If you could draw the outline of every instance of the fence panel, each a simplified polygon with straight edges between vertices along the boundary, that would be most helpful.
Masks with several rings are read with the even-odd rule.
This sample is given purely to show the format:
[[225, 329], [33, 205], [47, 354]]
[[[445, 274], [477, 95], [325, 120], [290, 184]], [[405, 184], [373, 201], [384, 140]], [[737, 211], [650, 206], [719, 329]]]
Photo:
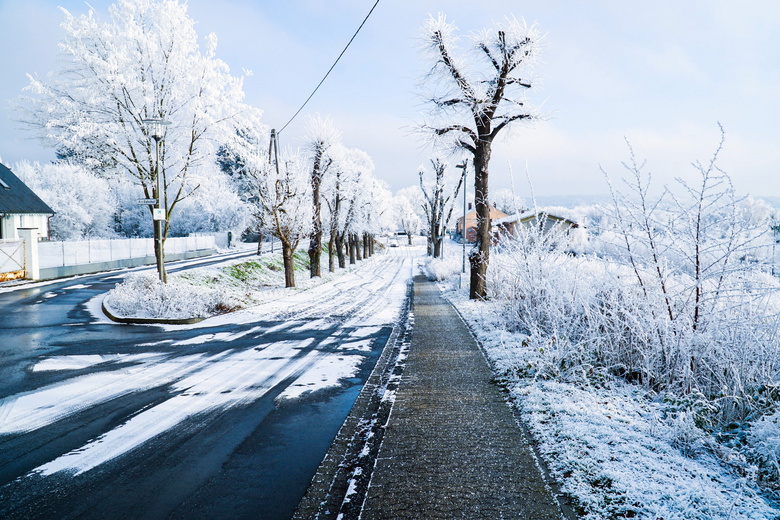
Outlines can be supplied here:
[[10, 273], [17, 273], [25, 270], [24, 245], [24, 241], [16, 240], [0, 240], [0, 281]]
[[[72, 241], [51, 241], [39, 243], [39, 262], [41, 268], [72, 266], [85, 264], [154, 256], [154, 240], [150, 238], [131, 238], [127, 239], [107, 239]], [[165, 247], [166, 254], [177, 254], [191, 251], [215, 248], [215, 237], [208, 235], [199, 236], [170, 238], [166, 240]], [[23, 246], [22, 248], [22, 266], [23, 262]]]

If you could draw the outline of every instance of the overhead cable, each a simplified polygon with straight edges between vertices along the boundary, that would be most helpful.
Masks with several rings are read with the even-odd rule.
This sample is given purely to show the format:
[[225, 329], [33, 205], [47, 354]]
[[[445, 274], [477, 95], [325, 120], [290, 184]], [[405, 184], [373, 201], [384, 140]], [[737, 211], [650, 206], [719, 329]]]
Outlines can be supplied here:
[[375, 3], [343, 50], [314, 90], [299, 109], [283, 127], [276, 133], [277, 137], [297, 116], [312, 98], [317, 91], [324, 82], [351, 44], [371, 15], [378, 4], [380, 0], [376, 0]]

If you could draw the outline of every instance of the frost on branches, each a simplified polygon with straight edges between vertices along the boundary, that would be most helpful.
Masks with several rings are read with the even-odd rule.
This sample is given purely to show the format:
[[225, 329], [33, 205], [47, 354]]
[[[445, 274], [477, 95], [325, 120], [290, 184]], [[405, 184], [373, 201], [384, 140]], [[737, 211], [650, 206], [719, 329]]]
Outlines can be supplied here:
[[427, 99], [431, 108], [428, 120], [420, 126], [422, 132], [434, 141], [448, 146], [455, 152], [465, 152], [473, 157], [475, 173], [475, 207], [477, 215], [477, 234], [475, 246], [470, 255], [471, 267], [470, 299], [483, 299], [487, 296], [486, 275], [489, 257], [490, 233], [488, 186], [488, 167], [494, 139], [504, 130], [521, 121], [535, 118], [536, 114], [526, 100], [526, 91], [531, 88], [531, 77], [539, 52], [541, 36], [535, 28], [513, 18], [507, 18], [504, 22], [469, 37], [471, 51], [475, 59], [458, 56], [454, 25], [446, 22], [445, 16], [441, 14], [436, 18], [430, 17], [423, 26], [425, 58], [433, 65], [424, 80], [431, 86]]
[[[438, 158], [430, 160], [433, 173], [433, 180], [427, 180], [425, 168], [421, 167], [419, 171], [420, 188], [423, 195], [422, 205], [426, 215], [428, 240], [428, 255], [434, 258], [441, 258], [443, 254], [443, 239], [455, 205], [455, 201], [461, 188], [464, 176], [457, 176], [457, 183], [453, 190], [454, 179], [445, 175], [447, 164]], [[466, 167], [465, 163], [462, 167]]]
[[368, 228], [365, 218], [372, 211], [370, 199], [374, 184], [372, 175], [374, 168], [373, 162], [364, 151], [341, 146], [333, 150], [336, 159], [333, 169], [333, 174], [324, 180], [322, 187], [324, 201], [328, 209], [328, 226], [330, 231], [329, 248], [329, 271], [335, 270], [334, 254], [338, 259], [339, 267], [344, 268], [346, 264], [346, 255], [349, 255], [351, 265], [360, 259], [359, 242], [359, 234]]
[[[141, 190], [145, 198], [156, 197], [155, 142], [143, 120], [157, 118], [171, 121], [160, 144], [159, 170], [164, 188], [160, 198], [166, 219], [162, 238], [168, 237], [170, 219], [176, 206], [198, 187], [189, 180], [193, 171], [212, 161], [215, 138], [235, 135], [231, 122], [243, 109], [242, 78], [232, 78], [226, 64], [215, 57], [216, 35], [207, 36], [205, 53], [199, 47], [193, 20], [188, 16], [186, 3], [175, 0], [119, 0], [109, 10], [111, 20], [103, 22], [91, 7], [87, 14], [75, 16], [64, 9], [63, 34], [59, 45], [63, 57], [58, 68], [44, 80], [29, 75], [28, 97], [22, 100], [23, 119], [45, 143], [58, 148], [59, 154], [106, 176], [128, 176]], [[151, 222], [152, 211], [149, 206], [148, 217]]]
[[260, 223], [261, 229], [280, 240], [282, 248], [286, 287], [295, 287], [293, 255], [300, 241], [310, 233], [312, 210], [308, 169], [305, 158], [300, 154], [285, 150], [279, 158], [268, 161], [268, 156], [260, 153], [244, 156], [247, 160], [247, 172], [252, 183], [256, 196], [253, 200], [254, 204], [255, 217]]
[[321, 186], [324, 177], [330, 173], [334, 160], [331, 150], [341, 142], [341, 132], [331, 119], [317, 116], [310, 118], [304, 137], [311, 162], [310, 173], [310, 178], [312, 197], [312, 221], [310, 242], [308, 251], [310, 263], [310, 276], [313, 278], [321, 275], [320, 261], [322, 250], [323, 224], [322, 219], [322, 201]]
[[412, 246], [412, 237], [416, 235], [421, 231], [423, 223], [426, 219], [425, 212], [423, 206], [423, 194], [418, 186], [409, 186], [398, 191], [393, 200], [393, 207], [394, 205], [396, 227], [407, 235], [408, 245]]
[[65, 163], [42, 164], [36, 163], [20, 162], [15, 165], [14, 170], [21, 180], [37, 193], [55, 212], [50, 221], [50, 226], [52, 237], [59, 240], [74, 240], [86, 238], [101, 238], [113, 236], [114, 217], [117, 209], [117, 199], [107, 180], [78, 165]]

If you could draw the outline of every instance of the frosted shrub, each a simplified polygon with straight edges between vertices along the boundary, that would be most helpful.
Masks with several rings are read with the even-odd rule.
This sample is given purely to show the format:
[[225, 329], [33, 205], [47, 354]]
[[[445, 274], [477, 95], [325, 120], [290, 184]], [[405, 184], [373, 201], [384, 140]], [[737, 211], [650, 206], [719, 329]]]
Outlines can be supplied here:
[[760, 468], [758, 477], [764, 486], [771, 488], [776, 499], [780, 498], [780, 410], [763, 417], [752, 425], [749, 433], [744, 440], [747, 444], [747, 450], [748, 459]]
[[155, 318], [181, 318], [204, 317], [226, 311], [235, 306], [225, 291], [195, 286], [173, 280], [166, 284], [162, 284], [155, 273], [130, 274], [124, 281], [108, 293], [105, 302], [118, 315]]
[[451, 255], [444, 258], [426, 258], [424, 266], [425, 273], [428, 279], [434, 281], [442, 281], [456, 274], [462, 273], [462, 258], [458, 256], [451, 256]]
[[[615, 227], [600, 234], [610, 245], [598, 255], [571, 255], [571, 235], [561, 230], [557, 234], [530, 227], [521, 227], [515, 240], [504, 241], [501, 252], [493, 256], [488, 274], [491, 298], [504, 308], [508, 328], [527, 334], [526, 346], [540, 352], [536, 374], [569, 378], [606, 371], [655, 390], [682, 396], [698, 393], [712, 403], [709, 422], [698, 425], [713, 429], [735, 420], [741, 421], [760, 408], [754, 397], [756, 388], [776, 382], [780, 365], [780, 337], [777, 330], [780, 313], [780, 285], [755, 258], [755, 245], [768, 225], [754, 212], [745, 212], [743, 202], [736, 199], [728, 177], [715, 166], [717, 152], [707, 167], [696, 163], [699, 184], [694, 188], [680, 180], [680, 195], [667, 190], [656, 200], [648, 197], [649, 177], [632, 157], [627, 166], [627, 195], [614, 191], [614, 212], [608, 219]], [[674, 417], [675, 427], [682, 432], [686, 423], [682, 415]]]

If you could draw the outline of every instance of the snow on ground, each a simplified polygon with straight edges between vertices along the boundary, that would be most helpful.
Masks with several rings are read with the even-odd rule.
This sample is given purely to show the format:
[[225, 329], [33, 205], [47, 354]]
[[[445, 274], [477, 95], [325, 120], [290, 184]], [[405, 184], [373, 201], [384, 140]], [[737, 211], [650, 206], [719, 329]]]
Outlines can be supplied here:
[[524, 335], [505, 331], [500, 318], [488, 302], [479, 303], [468, 300], [467, 290], [454, 288], [452, 281], [439, 286], [466, 320], [481, 343], [498, 376], [506, 379], [515, 406], [531, 431], [556, 480], [562, 483], [563, 490], [575, 498], [583, 519], [591, 520], [630, 518], [660, 520], [697, 519], [765, 520], [780, 518], [780, 511], [767, 503], [756, 491], [749, 478], [735, 473], [711, 452], [701, 449], [686, 457], [672, 442], [680, 432], [671, 432], [668, 424], [658, 419], [663, 415], [662, 403], [631, 385], [617, 380], [605, 380], [597, 386], [585, 377], [579, 384], [519, 377], [517, 367], [527, 366], [536, 355], [523, 346]]

